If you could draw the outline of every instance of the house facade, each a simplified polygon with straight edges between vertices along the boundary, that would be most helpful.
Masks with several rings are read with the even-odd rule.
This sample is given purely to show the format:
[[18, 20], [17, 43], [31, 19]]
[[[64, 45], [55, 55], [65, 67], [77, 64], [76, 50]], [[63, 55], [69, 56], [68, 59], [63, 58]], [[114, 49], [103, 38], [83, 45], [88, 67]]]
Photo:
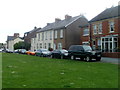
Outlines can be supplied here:
[[80, 25], [79, 28], [80, 26], [80, 41], [81, 39], [80, 45], [90, 45], [90, 26], [87, 20], [85, 24], [84, 22], [84, 25]]
[[103, 52], [103, 56], [104, 56], [119, 57], [115, 55], [119, 55], [114, 52], [118, 52], [118, 48], [120, 48], [120, 24], [119, 26], [120, 22], [120, 12], [118, 12], [118, 7], [120, 6], [115, 6], [117, 7], [113, 7], [105, 10], [98, 15], [92, 19], [90, 21], [90, 31], [91, 35], [90, 37], [91, 47], [92, 45], [93, 49], [100, 50]]
[[34, 27], [34, 29], [28, 32], [25, 32], [24, 35], [24, 41], [27, 43], [31, 44], [31, 38], [37, 37], [36, 36], [36, 34], [39, 29], [42, 29], [40, 28]]
[[80, 15], [80, 16], [73, 17], [68, 15], [65, 15], [65, 19], [63, 20], [62, 20], [58, 18], [55, 19], [55, 22], [51, 23], [49, 23], [44, 27], [37, 32], [36, 37], [36, 44], [37, 42], [36, 46], [33, 47], [37, 47], [34, 49], [39, 49], [43, 48], [47, 49], [51, 48], [55, 50], [56, 49], [69, 49], [70, 46], [73, 45], [79, 44], [80, 40], [80, 33], [79, 28], [80, 22], [82, 25], [84, 21], [85, 22], [88, 20], [85, 17]]
[[54, 43], [53, 38], [53, 30], [44, 30], [46, 31], [43, 30], [44, 28], [40, 30], [39, 30], [36, 35], [36, 37], [31, 39], [31, 43], [32, 41], [31, 46], [33, 51], [34, 51], [38, 49], [43, 49], [44, 48], [45, 49], [54, 48], [54, 45], [53, 41]]
[[7, 44], [7, 49], [11, 51], [14, 51], [14, 44], [18, 43], [19, 42], [23, 42], [24, 41], [20, 36], [19, 38], [19, 33], [14, 33], [14, 36], [8, 36], [7, 38], [7, 42], [6, 40]]
[[62, 23], [64, 23], [60, 25], [59, 23], [59, 26], [54, 29], [54, 48], [57, 49], [67, 49], [68, 50], [71, 45], [78, 45], [81, 41], [79, 37], [80, 37], [80, 33], [79, 26], [81, 24], [85, 24], [83, 23], [87, 21], [87, 20], [84, 16], [80, 15], [80, 16], [73, 17], [68, 15], [65, 15], [65, 19], [62, 21], [60, 22]]

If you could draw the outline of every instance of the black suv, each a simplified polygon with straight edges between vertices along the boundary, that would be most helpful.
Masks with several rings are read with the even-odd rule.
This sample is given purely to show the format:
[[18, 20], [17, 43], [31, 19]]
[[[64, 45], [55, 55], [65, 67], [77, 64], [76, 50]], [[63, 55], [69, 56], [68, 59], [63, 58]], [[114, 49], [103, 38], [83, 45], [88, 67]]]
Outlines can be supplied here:
[[70, 58], [71, 59], [76, 59], [78, 57], [82, 60], [88, 61], [92, 61], [94, 58], [96, 61], [100, 61], [101, 59], [101, 52], [99, 51], [93, 51], [91, 47], [88, 45], [74, 45], [70, 46], [70, 47], [68, 51]]

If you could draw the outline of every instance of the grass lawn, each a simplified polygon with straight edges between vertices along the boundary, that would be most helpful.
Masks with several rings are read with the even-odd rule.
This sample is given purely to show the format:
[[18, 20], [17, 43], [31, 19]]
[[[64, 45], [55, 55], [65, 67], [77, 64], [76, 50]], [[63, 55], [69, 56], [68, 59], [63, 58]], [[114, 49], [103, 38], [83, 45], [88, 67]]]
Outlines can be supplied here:
[[2, 56], [3, 56], [2, 59], [3, 74], [3, 78], [2, 85], [3, 83], [3, 88], [118, 88], [118, 65], [114, 64], [98, 62], [86, 62], [80, 61], [55, 59], [44, 58], [33, 56], [23, 55], [15, 54], [3, 53]]

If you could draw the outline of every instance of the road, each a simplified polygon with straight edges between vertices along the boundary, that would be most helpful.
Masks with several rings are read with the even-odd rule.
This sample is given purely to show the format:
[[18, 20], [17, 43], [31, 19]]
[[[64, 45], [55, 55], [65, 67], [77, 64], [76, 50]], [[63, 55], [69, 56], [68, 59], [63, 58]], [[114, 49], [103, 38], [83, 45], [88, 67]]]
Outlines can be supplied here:
[[118, 59], [119, 58], [114, 58], [102, 57], [101, 60], [101, 62], [105, 62], [109, 63], [120, 64], [120, 58]]

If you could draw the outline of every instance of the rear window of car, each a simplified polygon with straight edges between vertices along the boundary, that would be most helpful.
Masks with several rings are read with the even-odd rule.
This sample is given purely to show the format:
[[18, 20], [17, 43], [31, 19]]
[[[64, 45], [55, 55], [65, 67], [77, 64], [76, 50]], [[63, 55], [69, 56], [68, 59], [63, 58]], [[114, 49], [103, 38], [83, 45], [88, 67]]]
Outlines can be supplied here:
[[84, 50], [82, 46], [79, 46], [75, 45], [77, 46], [72, 46], [68, 49], [70, 50], [79, 51]]

